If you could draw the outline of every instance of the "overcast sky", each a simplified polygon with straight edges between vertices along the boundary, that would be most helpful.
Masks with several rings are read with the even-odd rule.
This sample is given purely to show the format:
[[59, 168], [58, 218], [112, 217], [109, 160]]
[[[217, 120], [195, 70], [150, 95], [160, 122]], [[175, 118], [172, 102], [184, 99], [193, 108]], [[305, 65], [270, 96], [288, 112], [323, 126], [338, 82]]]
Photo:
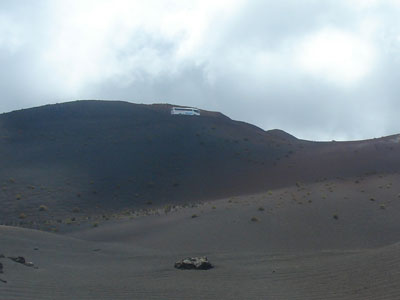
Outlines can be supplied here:
[[400, 1], [394, 0], [186, 0], [179, 1], [141, 0], [0, 0], [0, 112], [79, 99], [115, 99], [141, 103], [171, 103], [220, 111], [234, 119], [249, 122], [266, 130], [276, 128], [282, 129], [300, 138], [312, 140], [348, 140], [378, 137], [400, 132]]

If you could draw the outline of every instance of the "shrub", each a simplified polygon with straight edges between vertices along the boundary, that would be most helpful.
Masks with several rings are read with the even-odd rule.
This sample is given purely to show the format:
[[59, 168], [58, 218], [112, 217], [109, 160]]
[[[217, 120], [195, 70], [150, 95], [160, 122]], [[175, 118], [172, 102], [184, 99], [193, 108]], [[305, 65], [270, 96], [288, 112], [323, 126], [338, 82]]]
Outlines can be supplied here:
[[98, 221], [97, 223], [96, 221], [94, 224], [93, 222], [93, 227], [98, 227], [99, 225]]
[[77, 207], [74, 207], [72, 210], [73, 213], [79, 213], [80, 211], [81, 210]]
[[151, 181], [147, 183], [147, 187], [149, 188], [153, 188], [155, 185], [155, 183]]
[[260, 220], [256, 217], [254, 215], [251, 219], [252, 222], [257, 222]]
[[259, 207], [258, 210], [260, 211], [264, 211], [264, 207]]
[[334, 214], [333, 217], [335, 220], [339, 220], [337, 219], [339, 218], [337, 214]]
[[25, 219], [27, 217], [25, 213], [20, 213], [19, 218], [21, 219]]
[[190, 217], [193, 218], [197, 218], [199, 216], [196, 214], [194, 214]]
[[170, 212], [172, 208], [171, 205], [165, 205], [164, 208], [164, 212], [166, 213]]
[[40, 205], [39, 207], [39, 211], [47, 211], [48, 209], [49, 208], [45, 205]]

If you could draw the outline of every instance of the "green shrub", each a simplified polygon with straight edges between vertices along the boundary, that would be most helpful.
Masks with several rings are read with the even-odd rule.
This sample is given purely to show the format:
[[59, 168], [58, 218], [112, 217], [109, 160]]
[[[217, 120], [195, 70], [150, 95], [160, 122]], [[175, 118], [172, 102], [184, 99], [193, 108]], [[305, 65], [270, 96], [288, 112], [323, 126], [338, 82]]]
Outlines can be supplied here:
[[165, 205], [164, 208], [164, 212], [167, 213], [171, 211], [172, 207], [171, 205]]
[[48, 209], [49, 208], [45, 205], [40, 205], [39, 207], [39, 211], [47, 211]]

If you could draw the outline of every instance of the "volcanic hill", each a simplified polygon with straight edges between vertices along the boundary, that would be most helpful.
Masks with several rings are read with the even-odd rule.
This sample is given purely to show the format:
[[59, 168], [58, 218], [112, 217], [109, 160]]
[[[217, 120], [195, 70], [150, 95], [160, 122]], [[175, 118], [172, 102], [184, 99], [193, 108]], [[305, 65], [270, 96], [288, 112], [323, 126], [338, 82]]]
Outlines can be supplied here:
[[170, 115], [171, 104], [142, 105], [118, 101], [77, 101], [16, 111], [0, 115], [0, 156], [1, 210], [0, 215], [5, 223], [18, 221], [24, 223], [35, 221], [38, 217], [38, 210], [49, 210], [54, 217], [76, 210], [87, 213], [160, 206], [168, 204], [181, 204], [266, 191], [276, 188], [293, 185], [297, 182], [313, 182], [325, 179], [341, 177], [352, 177], [382, 172], [398, 172], [400, 165], [399, 136], [356, 142], [313, 142], [300, 140], [280, 130], [265, 131], [247, 123], [232, 120], [220, 113], [201, 110], [201, 116]]

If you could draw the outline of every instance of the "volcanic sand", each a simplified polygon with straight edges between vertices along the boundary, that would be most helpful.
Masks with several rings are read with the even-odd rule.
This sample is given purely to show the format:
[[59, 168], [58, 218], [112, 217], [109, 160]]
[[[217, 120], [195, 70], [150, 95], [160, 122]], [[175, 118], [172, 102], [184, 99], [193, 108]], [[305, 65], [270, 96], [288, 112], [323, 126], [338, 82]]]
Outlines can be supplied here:
[[[134, 218], [124, 217], [119, 220], [104, 221], [94, 228], [90, 224], [71, 225], [62, 235], [0, 225], [0, 252], [7, 256], [23, 256], [34, 263], [37, 269], [22, 265], [5, 258], [0, 259], [4, 266], [4, 273], [0, 275], [7, 283], [0, 282], [0, 299], [367, 299], [400, 299], [400, 221], [399, 174], [376, 174], [357, 178], [331, 180], [293, 186], [253, 195], [226, 198], [187, 208], [179, 208], [166, 213], [161, 210], [158, 214]], [[216, 267], [207, 271], [177, 270], [172, 267], [176, 260], [193, 255], [206, 255]]]

